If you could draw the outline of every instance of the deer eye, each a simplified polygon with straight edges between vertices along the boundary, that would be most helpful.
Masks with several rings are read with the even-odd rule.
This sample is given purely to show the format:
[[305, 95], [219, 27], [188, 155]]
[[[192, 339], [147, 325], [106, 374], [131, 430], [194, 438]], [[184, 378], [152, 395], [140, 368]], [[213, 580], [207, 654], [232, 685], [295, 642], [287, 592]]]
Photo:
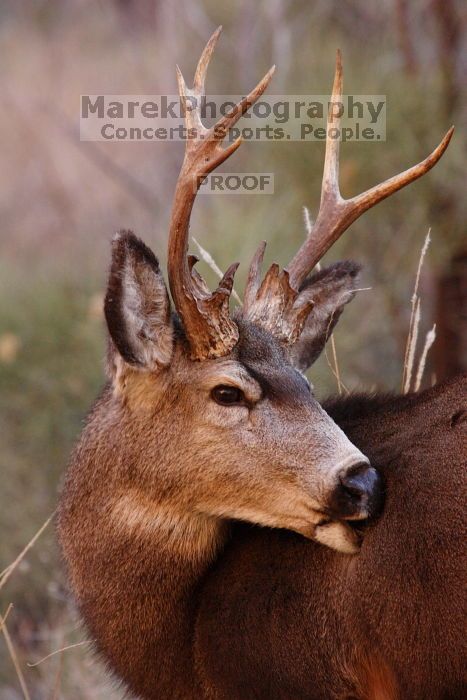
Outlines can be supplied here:
[[243, 391], [236, 387], [228, 385], [218, 385], [212, 389], [211, 394], [212, 399], [221, 405], [226, 406], [236, 405], [245, 403], [245, 397]]

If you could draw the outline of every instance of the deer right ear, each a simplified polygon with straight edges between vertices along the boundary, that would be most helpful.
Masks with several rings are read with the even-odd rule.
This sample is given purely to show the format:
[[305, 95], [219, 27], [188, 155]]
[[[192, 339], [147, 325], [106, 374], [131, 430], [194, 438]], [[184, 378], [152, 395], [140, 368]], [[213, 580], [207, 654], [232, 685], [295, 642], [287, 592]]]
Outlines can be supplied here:
[[308, 277], [301, 288], [302, 292], [306, 290], [315, 303], [310, 312], [299, 339], [289, 350], [290, 362], [303, 373], [313, 364], [324, 348], [346, 304], [352, 300], [355, 295], [360, 267], [357, 263], [348, 260], [335, 263], [314, 273]]
[[104, 308], [105, 316], [111, 340], [116, 350], [124, 361], [137, 369], [152, 371], [168, 365], [171, 360], [173, 349], [173, 327], [170, 311], [170, 301], [157, 259], [149, 248], [130, 231], [121, 231], [115, 237], [112, 243], [112, 260]]

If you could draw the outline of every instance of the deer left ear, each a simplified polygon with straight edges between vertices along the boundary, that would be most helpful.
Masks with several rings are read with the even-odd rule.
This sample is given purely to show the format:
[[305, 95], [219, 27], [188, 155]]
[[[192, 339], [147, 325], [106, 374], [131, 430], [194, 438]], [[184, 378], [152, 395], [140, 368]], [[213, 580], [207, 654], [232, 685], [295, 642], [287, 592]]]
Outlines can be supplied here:
[[354, 298], [358, 280], [358, 276], [361, 266], [351, 260], [336, 263], [313, 274], [305, 280], [300, 291], [306, 290], [314, 301], [314, 305], [308, 317], [299, 339], [289, 350], [290, 363], [302, 372], [308, 369], [315, 361], [321, 353], [335, 326], [346, 304]]
[[170, 310], [170, 303], [164, 280], [157, 259], [149, 248], [130, 231], [121, 231], [115, 237], [112, 243], [112, 260], [104, 308], [108, 328], [113, 348], [127, 364], [144, 371], [152, 371], [168, 365], [171, 361], [173, 349], [173, 327]]

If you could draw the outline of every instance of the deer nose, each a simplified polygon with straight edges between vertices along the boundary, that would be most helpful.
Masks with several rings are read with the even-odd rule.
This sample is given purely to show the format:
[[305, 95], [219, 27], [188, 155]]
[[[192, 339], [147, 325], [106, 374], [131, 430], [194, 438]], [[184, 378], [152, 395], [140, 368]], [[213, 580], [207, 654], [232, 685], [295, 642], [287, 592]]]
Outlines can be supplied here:
[[331, 498], [330, 511], [335, 517], [343, 519], [359, 519], [377, 516], [381, 511], [383, 503], [383, 491], [382, 480], [378, 472], [366, 462], [359, 462], [340, 475], [338, 485], [335, 489]]

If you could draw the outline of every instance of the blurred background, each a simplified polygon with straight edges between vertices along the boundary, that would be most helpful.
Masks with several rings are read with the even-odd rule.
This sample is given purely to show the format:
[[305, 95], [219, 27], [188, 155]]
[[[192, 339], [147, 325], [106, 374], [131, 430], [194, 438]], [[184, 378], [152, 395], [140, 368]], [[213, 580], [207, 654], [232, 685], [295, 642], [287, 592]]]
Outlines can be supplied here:
[[[219, 23], [225, 29], [209, 72], [208, 93], [238, 94], [251, 88], [273, 62], [277, 65], [272, 94], [330, 94], [336, 47], [343, 49], [346, 94], [387, 94], [387, 140], [383, 143], [348, 143], [341, 149], [341, 190], [348, 197], [420, 161], [437, 145], [451, 124], [457, 125], [453, 142], [438, 166], [425, 177], [362, 217], [327, 256], [328, 261], [351, 256], [365, 265], [361, 287], [366, 287], [346, 310], [334, 337], [342, 390], [400, 390], [414, 282], [422, 245], [430, 226], [432, 242], [425, 259], [420, 282], [421, 318], [416, 356], [420, 357], [427, 331], [436, 323], [437, 337], [428, 358], [423, 387], [467, 368], [466, 306], [467, 290], [467, 246], [462, 223], [465, 219], [465, 95], [467, 6], [459, 0], [385, 0], [367, 4], [354, 0], [275, 0], [224, 2], [209, 0], [4, 0], [0, 6], [1, 141], [0, 212], [0, 570], [10, 565], [55, 508], [60, 479], [88, 407], [102, 384], [105, 343], [102, 309], [111, 236], [124, 226], [140, 235], [164, 262], [171, 198], [183, 154], [183, 143], [86, 143], [78, 141], [79, 94], [173, 94], [176, 90], [174, 63], [178, 62], [189, 80], [204, 43]], [[88, 640], [68, 604], [51, 524], [6, 581], [0, 577], [0, 616], [13, 604], [0, 640], [0, 698], [63, 699], [121, 698], [124, 694], [107, 683], [105, 673], [81, 644], [30, 667], [55, 650]], [[304, 237], [303, 204], [316, 215], [324, 153], [323, 143], [246, 143], [224, 168], [232, 172], [275, 172], [275, 195], [202, 197], [196, 204], [191, 231], [224, 269], [232, 260], [242, 260], [236, 288], [241, 291], [247, 263], [261, 238], [268, 239], [267, 260], [286, 264]], [[329, 351], [310, 373], [321, 397], [337, 391], [334, 354]], [[213, 272], [200, 263], [212, 284]], [[22, 686], [12, 656], [23, 675]]]

